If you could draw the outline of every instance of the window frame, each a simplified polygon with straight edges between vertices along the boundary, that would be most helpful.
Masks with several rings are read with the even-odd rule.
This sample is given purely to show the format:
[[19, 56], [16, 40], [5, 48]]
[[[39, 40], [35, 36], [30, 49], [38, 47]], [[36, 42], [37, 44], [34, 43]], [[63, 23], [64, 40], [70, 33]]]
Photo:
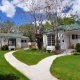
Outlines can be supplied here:
[[50, 46], [54, 46], [55, 44], [55, 35], [53, 34], [48, 34], [47, 37], [47, 45]]

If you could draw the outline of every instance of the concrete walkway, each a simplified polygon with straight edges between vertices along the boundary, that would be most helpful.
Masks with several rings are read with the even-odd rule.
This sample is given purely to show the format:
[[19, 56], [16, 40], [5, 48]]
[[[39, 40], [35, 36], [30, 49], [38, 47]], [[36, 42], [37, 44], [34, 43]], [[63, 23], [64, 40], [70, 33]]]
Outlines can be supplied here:
[[65, 54], [56, 55], [49, 57], [46, 58], [39, 62], [37, 65], [29, 66], [17, 60], [12, 54], [12, 53], [16, 51], [11, 51], [13, 52], [9, 52], [4, 55], [5, 59], [15, 68], [22, 73], [31, 80], [59, 80], [57, 79], [50, 74], [50, 67], [54, 59], [61, 56], [64, 56]]

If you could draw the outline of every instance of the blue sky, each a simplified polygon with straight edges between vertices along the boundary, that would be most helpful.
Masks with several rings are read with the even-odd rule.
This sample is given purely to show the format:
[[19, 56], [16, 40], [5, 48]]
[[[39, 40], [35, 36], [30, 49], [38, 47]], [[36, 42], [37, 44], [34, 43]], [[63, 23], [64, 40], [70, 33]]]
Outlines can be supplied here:
[[6, 16], [6, 14], [1, 11], [0, 12], [0, 16], [3, 21], [5, 20], [9, 20], [13, 22], [15, 22], [16, 26], [18, 26], [22, 24], [30, 23], [30, 21], [21, 14], [18, 12], [23, 12], [23, 10], [19, 8], [16, 8], [17, 11], [16, 11], [15, 15], [11, 18]]
[[[0, 16], [4, 22], [4, 20], [7, 20], [14, 21], [16, 25], [17, 26], [21, 24], [27, 23], [31, 23], [30, 22], [28, 18], [26, 18], [20, 14], [18, 13], [24, 11], [29, 11], [30, 10], [32, 5], [31, 6], [32, 1], [34, 1], [34, 4], [38, 6], [36, 7], [41, 6], [39, 7], [44, 7], [46, 5], [44, 1], [44, 0], [24, 0], [24, 2], [21, 2], [21, 0], [10, 0], [12, 1], [6, 0], [0, 0]], [[64, 16], [69, 17], [70, 17], [71, 14], [75, 15], [75, 14], [79, 16], [80, 18], [80, 9], [79, 11], [80, 7], [80, 0], [65, 0], [61, 3], [62, 2], [59, 2], [61, 0], [58, 0], [58, 4], [59, 4], [60, 8], [62, 9], [66, 6], [71, 8], [68, 8], [63, 11], [63, 14], [58, 8], [58, 15], [62, 17], [66, 17]], [[49, 1], [47, 2], [50, 4], [55, 3], [53, 2], [49, 3]], [[26, 2], [26, 6], [25, 4]], [[53, 5], [52, 7], [54, 7]], [[65, 14], [66, 12], [66, 16]], [[42, 2], [39, 2], [40, 1]]]

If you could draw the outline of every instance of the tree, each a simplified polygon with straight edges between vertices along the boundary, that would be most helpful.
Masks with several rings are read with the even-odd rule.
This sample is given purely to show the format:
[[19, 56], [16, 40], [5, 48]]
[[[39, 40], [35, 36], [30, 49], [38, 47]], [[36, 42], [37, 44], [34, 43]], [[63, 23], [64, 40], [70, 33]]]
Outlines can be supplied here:
[[24, 25], [20, 25], [18, 28], [18, 31], [22, 33], [24, 36], [28, 36], [29, 37], [31, 42], [34, 42], [35, 40], [35, 29], [33, 25], [31, 24], [22, 24]]
[[[43, 28], [42, 23], [43, 19], [45, 19], [45, 16], [43, 12], [41, 12], [42, 6], [41, 6], [38, 4], [36, 4], [35, 0], [32, 0], [32, 2], [30, 10], [28, 11], [23, 12], [24, 15], [27, 19], [28, 17], [28, 20], [32, 23], [33, 21], [35, 29], [36, 40], [38, 47], [38, 49], [42, 49], [42, 43], [43, 45], [42, 36], [43, 38], [42, 33], [42, 26]], [[39, 22], [38, 24], [36, 23]], [[25, 4], [26, 6], [26, 3]], [[40, 44], [41, 44], [41, 45], [40, 46]]]
[[13, 24], [15, 23], [8, 20], [7, 20], [5, 21], [2, 23], [1, 22], [1, 26], [0, 29], [1, 27], [1, 32], [6, 33], [4, 32], [9, 32], [7, 33], [12, 32], [12, 30], [15, 24]]
[[[63, 3], [65, 2], [65, 0], [49, 0], [50, 1], [46, 0], [45, 4], [46, 3], [46, 6], [45, 9], [46, 9], [46, 13], [49, 20], [50, 20], [50, 23], [51, 23], [54, 33], [54, 28], [55, 28], [55, 33], [56, 33], [56, 48], [59, 49], [59, 39], [58, 39], [58, 27], [61, 23], [63, 23], [63, 22], [66, 21], [65, 24], [68, 24], [71, 23], [71, 21], [73, 22], [74, 20], [72, 20], [70, 21], [70, 19], [67, 18], [64, 18], [64, 19], [58, 18], [59, 16], [62, 16], [60, 14], [64, 12], [64, 10], [66, 10], [66, 8], [70, 9], [72, 4], [70, 4], [69, 0], [65, 5], [65, 6], [62, 7]], [[65, 20], [63, 21], [63, 20]], [[69, 20], [67, 21], [67, 20]], [[65, 16], [66, 16], [66, 15]], [[60, 21], [61, 20], [61, 21]], [[68, 22], [69, 21], [69, 22]]]
[[44, 25], [43, 23], [43, 26], [44, 30], [48, 31], [48, 30], [52, 31], [53, 27], [52, 29], [51, 25], [49, 21], [46, 21]]
[[75, 23], [75, 19], [71, 18], [72, 17], [66, 18], [67, 17], [62, 18], [58, 17], [58, 26], [63, 25], [61, 24], [65, 25], [69, 25], [73, 23]]

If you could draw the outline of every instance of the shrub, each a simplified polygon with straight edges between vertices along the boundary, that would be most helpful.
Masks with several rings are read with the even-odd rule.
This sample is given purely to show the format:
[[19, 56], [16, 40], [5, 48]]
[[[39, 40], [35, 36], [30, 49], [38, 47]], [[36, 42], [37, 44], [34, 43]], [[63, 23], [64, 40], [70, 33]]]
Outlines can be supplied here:
[[55, 51], [56, 50], [51, 50], [51, 53], [54, 53]]
[[9, 50], [8, 47], [8, 45], [5, 45], [1, 47], [1, 50]]
[[71, 54], [76, 55], [80, 55], [80, 53], [78, 52], [74, 52]]
[[35, 50], [36, 50], [36, 45], [30, 45], [29, 48]]
[[75, 50], [78, 52], [80, 52], [80, 43], [77, 43], [75, 47]]
[[17, 47], [16, 45], [15, 50], [20, 50], [22, 48], [18, 46]]
[[70, 44], [69, 47], [69, 49], [74, 49], [74, 44]]

